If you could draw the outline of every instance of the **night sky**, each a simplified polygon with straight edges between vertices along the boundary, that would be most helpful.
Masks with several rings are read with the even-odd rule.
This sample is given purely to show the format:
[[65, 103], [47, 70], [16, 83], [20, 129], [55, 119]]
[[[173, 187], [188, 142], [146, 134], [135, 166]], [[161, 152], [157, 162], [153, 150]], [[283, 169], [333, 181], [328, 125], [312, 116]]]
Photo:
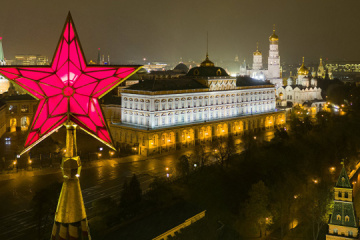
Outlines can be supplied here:
[[112, 64], [124, 64], [131, 60], [143, 65], [142, 57], [152, 61], [180, 61], [181, 56], [184, 61], [191, 60], [199, 61], [204, 59], [206, 51], [206, 32], [209, 31], [209, 54], [211, 59], [217, 61], [232, 61], [237, 54], [241, 60], [245, 58], [251, 63], [252, 52], [256, 50], [256, 42], [259, 41], [260, 50], [267, 58], [268, 46], [268, 38], [272, 32], [273, 24], [276, 24], [276, 31], [280, 40], [279, 46], [281, 61], [291, 63], [299, 63], [304, 55], [307, 61], [318, 61], [319, 57], [331, 60], [360, 60], [360, 1], [356, 0], [306, 0], [302, 1], [286, 0], [184, 0], [180, 1], [170, 0], [133, 0], [129, 1], [113, 0], [1, 0], [0, 15], [0, 34], [3, 38], [3, 45], [6, 58], [12, 59], [15, 54], [45, 54], [51, 59], [68, 12], [71, 11], [87, 60], [96, 60], [97, 50], [100, 46], [103, 54], [110, 53]]

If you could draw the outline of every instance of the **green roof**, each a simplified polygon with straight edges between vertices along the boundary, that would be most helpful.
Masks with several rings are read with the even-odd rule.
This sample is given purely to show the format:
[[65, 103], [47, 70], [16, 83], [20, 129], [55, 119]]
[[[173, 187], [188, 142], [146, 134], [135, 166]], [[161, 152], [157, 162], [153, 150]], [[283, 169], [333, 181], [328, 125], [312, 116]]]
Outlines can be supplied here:
[[159, 91], [184, 90], [201, 89], [207, 89], [208, 87], [204, 85], [193, 79], [187, 78], [183, 79], [158, 79], [146, 80], [142, 81], [137, 84], [132, 85], [124, 89], [131, 90], [153, 91], [151, 92]]
[[342, 188], [349, 188], [351, 189], [352, 187], [350, 183], [350, 181], [346, 172], [345, 167], [342, 168], [342, 169], [339, 177], [335, 187]]
[[[353, 202], [334, 201], [334, 207], [333, 212], [330, 218], [329, 224], [352, 227], [357, 227], [357, 222], [355, 216], [354, 208], [353, 206]], [[346, 215], [347, 216], [349, 217], [349, 221], [345, 221], [345, 220]], [[337, 217], [340, 216], [340, 218]]]
[[223, 68], [219, 67], [205, 66], [207, 67], [201, 66], [199, 67], [194, 67], [190, 69], [186, 76], [191, 77], [216, 77], [229, 76], [225, 70]]

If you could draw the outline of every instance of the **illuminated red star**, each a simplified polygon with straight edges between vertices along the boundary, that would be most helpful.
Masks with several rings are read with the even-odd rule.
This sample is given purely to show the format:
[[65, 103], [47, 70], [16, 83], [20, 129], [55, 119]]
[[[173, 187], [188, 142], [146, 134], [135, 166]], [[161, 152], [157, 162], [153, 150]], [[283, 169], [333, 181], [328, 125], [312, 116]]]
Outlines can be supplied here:
[[0, 67], [0, 73], [11, 81], [17, 84], [34, 97], [39, 100], [39, 104], [30, 127], [28, 136], [25, 145], [25, 152], [48, 136], [67, 122], [71, 121], [75, 123], [84, 130], [104, 143], [111, 147], [112, 141], [98, 100], [127, 78], [138, 70], [141, 66], [88, 66], [85, 59], [75, 28], [73, 21], [69, 13], [56, 51], [51, 66], [4, 66]]

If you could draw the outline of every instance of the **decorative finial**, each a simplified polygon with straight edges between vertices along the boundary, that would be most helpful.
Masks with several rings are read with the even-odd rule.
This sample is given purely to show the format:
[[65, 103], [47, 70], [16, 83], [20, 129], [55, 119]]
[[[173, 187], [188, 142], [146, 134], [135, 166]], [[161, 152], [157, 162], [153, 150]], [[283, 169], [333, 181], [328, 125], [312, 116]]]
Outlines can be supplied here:
[[207, 45], [206, 58], [208, 58], [208, 30], [207, 33]]
[[304, 65], [304, 55], [302, 58], [302, 62]]
[[273, 31], [275, 34], [275, 24], [273, 24]]
[[345, 163], [343, 162], [346, 160], [342, 159], [341, 162], [341, 166], [342, 164], [344, 168]]
[[258, 50], [258, 45], [259, 45], [257, 41], [257, 52]]

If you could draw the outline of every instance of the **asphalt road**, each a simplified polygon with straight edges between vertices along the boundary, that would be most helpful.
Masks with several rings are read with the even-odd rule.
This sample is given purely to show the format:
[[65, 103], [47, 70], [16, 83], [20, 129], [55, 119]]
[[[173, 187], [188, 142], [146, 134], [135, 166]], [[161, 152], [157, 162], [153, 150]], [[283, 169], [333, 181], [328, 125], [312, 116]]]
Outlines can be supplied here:
[[[98, 199], [109, 196], [118, 199], [125, 179], [129, 179], [133, 174], [137, 174], [142, 188], [145, 191], [154, 178], [158, 176], [166, 176], [166, 167], [170, 168], [170, 172], [173, 171], [176, 160], [184, 153], [191, 153], [193, 150], [186, 150], [182, 152], [177, 152], [167, 155], [144, 159], [138, 156], [131, 156], [123, 158], [115, 159], [100, 160], [92, 162], [91, 165], [83, 168], [81, 174], [80, 181], [86, 209], [89, 218], [91, 218], [92, 203]], [[0, 174], [0, 240], [16, 240], [25, 239], [30, 233], [34, 233], [36, 228], [36, 223], [33, 217], [33, 213], [30, 204], [32, 198], [35, 192], [55, 182], [62, 182], [62, 175], [59, 169], [53, 169], [50, 168], [46, 169], [31, 171], [21, 171], [17, 173], [9, 174]], [[271, 140], [274, 135], [274, 130], [268, 130], [256, 136], [258, 139]]]
[[[110, 196], [117, 200], [119, 199], [125, 179], [129, 179], [133, 174], [137, 175], [143, 190], [146, 190], [154, 178], [158, 176], [166, 176], [166, 170], [167, 166], [172, 171], [175, 161], [180, 153], [178, 152], [173, 154], [144, 160], [136, 156], [131, 156], [126, 158], [102, 160], [94, 162], [91, 166], [82, 169], [80, 180], [86, 209], [88, 216], [91, 217], [92, 202], [98, 199], [105, 197]], [[24, 239], [31, 231], [35, 231], [36, 223], [33, 217], [33, 213], [29, 205], [34, 193], [52, 183], [62, 181], [62, 176], [60, 170], [48, 169], [38, 170], [40, 171], [29, 172], [25, 171], [8, 175], [11, 179], [4, 180], [0, 181], [0, 195], [1, 199], [0, 210], [0, 239], [8, 240], [15, 239]]]

